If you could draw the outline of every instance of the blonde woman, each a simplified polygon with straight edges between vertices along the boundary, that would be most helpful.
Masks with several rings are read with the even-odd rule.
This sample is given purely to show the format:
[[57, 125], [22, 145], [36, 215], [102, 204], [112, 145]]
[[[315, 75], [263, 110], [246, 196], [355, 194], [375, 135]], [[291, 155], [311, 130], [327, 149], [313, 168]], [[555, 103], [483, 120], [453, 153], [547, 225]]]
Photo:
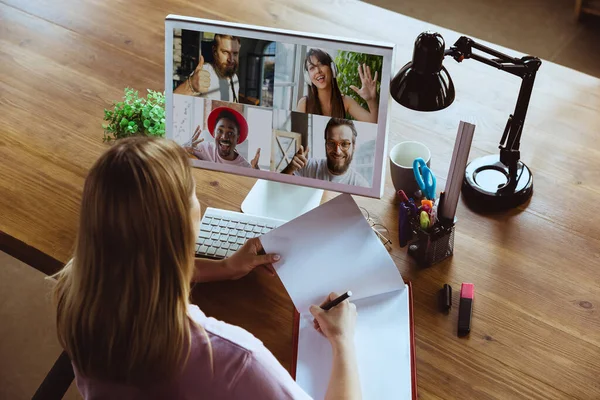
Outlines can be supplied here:
[[[194, 259], [195, 234], [199, 228], [201, 212], [185, 151], [172, 141], [138, 137], [121, 140], [113, 145], [92, 167], [84, 184], [78, 234], [72, 260], [56, 275], [57, 331], [60, 342], [72, 360], [78, 388], [85, 399], [302, 399], [309, 398], [258, 339], [242, 329], [208, 317], [196, 306], [189, 303], [191, 282], [240, 278], [255, 268], [279, 260], [277, 255], [257, 255], [262, 249], [259, 239], [251, 240], [224, 262]], [[314, 306], [315, 326], [332, 342], [334, 359], [327, 397], [351, 399], [360, 397], [353, 339], [356, 308], [347, 301], [329, 312]]]

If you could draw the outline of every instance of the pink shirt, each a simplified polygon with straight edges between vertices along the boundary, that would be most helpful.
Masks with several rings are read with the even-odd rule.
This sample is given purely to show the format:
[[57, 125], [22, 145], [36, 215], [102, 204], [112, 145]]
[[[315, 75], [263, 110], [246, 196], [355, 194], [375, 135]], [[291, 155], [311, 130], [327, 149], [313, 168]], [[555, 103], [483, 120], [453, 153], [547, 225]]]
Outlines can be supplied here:
[[[272, 354], [258, 339], [243, 329], [206, 316], [197, 306], [191, 305], [188, 312], [191, 318], [205, 328], [208, 339], [197, 329], [193, 329], [192, 346], [189, 360], [182, 374], [173, 381], [166, 383], [150, 384], [140, 387], [98, 381], [81, 376], [74, 367], [77, 386], [85, 399], [204, 399], [227, 400], [233, 399], [262, 400], [311, 399], [308, 395], [302, 390]], [[208, 340], [212, 348], [214, 372], [214, 379], [211, 373], [209, 358]]]
[[218, 154], [217, 147], [212, 143], [208, 143], [205, 141], [201, 143], [197, 147], [193, 152], [195, 156], [201, 160], [227, 164], [232, 165], [251, 168], [251, 164], [241, 155], [237, 153], [237, 157], [233, 160], [228, 160], [224, 159]]

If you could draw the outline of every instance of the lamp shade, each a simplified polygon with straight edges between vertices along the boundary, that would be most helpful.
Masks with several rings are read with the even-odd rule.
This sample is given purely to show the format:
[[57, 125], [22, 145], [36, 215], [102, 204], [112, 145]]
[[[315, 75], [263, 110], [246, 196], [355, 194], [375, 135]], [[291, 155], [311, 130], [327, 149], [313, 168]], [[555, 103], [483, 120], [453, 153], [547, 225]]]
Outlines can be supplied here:
[[455, 95], [454, 85], [447, 71], [441, 64], [444, 58], [445, 44], [441, 34], [430, 32], [424, 32], [417, 37], [415, 43], [412, 62], [407, 63], [396, 75], [392, 80], [390, 90], [392, 97], [400, 104], [410, 109], [418, 111], [436, 111], [446, 108], [454, 101]]

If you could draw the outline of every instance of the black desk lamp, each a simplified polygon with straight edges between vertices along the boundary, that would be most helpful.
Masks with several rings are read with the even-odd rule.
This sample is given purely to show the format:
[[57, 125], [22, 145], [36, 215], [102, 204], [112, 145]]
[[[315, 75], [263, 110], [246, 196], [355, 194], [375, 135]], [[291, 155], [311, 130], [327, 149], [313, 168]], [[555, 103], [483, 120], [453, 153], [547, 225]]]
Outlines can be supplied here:
[[[467, 57], [523, 78], [514, 113], [510, 115], [499, 145], [500, 155], [489, 155], [474, 160], [467, 165], [462, 189], [466, 200], [479, 210], [502, 210], [518, 206], [528, 200], [533, 192], [533, 178], [530, 170], [520, 159], [519, 145], [525, 118], [536, 74], [541, 64], [540, 58], [528, 56], [520, 58], [513, 58], [482, 45], [465, 36], [460, 37], [450, 49], [446, 50], [444, 40], [440, 34], [431, 32], [424, 32], [416, 38], [412, 62], [407, 63], [393, 78], [390, 89], [392, 97], [403, 106], [418, 111], [437, 111], [447, 107], [454, 101], [455, 91], [451, 78], [442, 64], [444, 57], [448, 55], [460, 62]], [[472, 53], [472, 48], [497, 57], [490, 59]]]

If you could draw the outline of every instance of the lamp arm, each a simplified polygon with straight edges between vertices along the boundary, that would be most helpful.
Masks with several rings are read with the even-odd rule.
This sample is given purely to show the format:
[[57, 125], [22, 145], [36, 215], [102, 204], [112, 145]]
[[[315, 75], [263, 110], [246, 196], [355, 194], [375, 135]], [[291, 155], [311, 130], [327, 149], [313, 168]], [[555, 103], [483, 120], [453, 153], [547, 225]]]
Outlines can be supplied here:
[[[452, 47], [444, 52], [444, 56], [452, 56], [457, 62], [461, 62], [467, 57], [520, 77], [522, 81], [514, 112], [509, 118], [499, 145], [500, 151], [500, 161], [509, 168], [509, 174], [512, 178], [516, 178], [518, 162], [520, 158], [519, 146], [523, 127], [532, 91], [536, 73], [542, 63], [538, 57], [527, 56], [520, 58], [511, 57], [474, 41], [466, 36], [461, 36]], [[491, 59], [472, 53], [474, 48], [497, 58]], [[509, 184], [505, 189], [509, 191], [514, 190]], [[517, 179], [510, 179], [516, 185]]]
[[[467, 58], [470, 58], [520, 77], [522, 78], [530, 72], [532, 66], [528, 65], [530, 60], [536, 58], [528, 56], [520, 58], [512, 57], [483, 45], [476, 42], [466, 36], [462, 36], [457, 40], [453, 46], [445, 51], [443, 55], [451, 55], [458, 63]], [[497, 58], [487, 58], [473, 53], [473, 49], [481, 51]]]
[[510, 167], [515, 167], [520, 158], [519, 150], [520, 144], [520, 140], [533, 88], [536, 71], [534, 71], [530, 74], [527, 74], [523, 77], [515, 108], [514, 113], [509, 118], [499, 146], [500, 150], [500, 158], [501, 162]]

